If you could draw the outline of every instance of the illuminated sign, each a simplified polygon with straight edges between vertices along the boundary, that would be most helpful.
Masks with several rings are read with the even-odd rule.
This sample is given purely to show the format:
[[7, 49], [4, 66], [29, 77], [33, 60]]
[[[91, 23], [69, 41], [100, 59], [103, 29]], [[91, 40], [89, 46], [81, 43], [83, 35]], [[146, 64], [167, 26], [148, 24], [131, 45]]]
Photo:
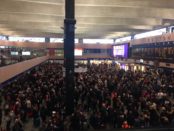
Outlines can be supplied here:
[[31, 52], [27, 51], [26, 52], [22, 52], [22, 55], [28, 56], [31, 55]]
[[116, 57], [120, 57], [127, 58], [128, 56], [128, 44], [123, 44], [125, 45], [117, 45], [113, 46], [113, 56]]
[[76, 56], [82, 56], [83, 50], [81, 49], [75, 49], [74, 54]]
[[20, 53], [16, 52], [11, 52], [11, 55], [18, 55]]

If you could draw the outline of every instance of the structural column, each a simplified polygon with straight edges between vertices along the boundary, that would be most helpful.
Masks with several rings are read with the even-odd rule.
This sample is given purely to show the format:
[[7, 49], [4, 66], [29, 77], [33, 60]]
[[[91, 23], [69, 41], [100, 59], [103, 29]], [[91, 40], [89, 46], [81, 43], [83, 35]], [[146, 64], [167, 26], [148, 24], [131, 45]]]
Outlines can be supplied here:
[[134, 40], [135, 35], [133, 34], [131, 34], [131, 40]]
[[50, 43], [50, 38], [49, 37], [45, 37], [45, 41], [46, 43]]
[[83, 44], [83, 39], [81, 38], [79, 38], [79, 43], [82, 44]]
[[64, 29], [64, 58], [65, 74], [65, 78], [66, 96], [66, 114], [69, 115], [73, 113], [74, 111], [74, 49], [75, 43], [74, 45], [75, 31], [75, 27], [76, 21], [74, 17], [75, 17], [75, 0], [65, 0], [65, 12]]

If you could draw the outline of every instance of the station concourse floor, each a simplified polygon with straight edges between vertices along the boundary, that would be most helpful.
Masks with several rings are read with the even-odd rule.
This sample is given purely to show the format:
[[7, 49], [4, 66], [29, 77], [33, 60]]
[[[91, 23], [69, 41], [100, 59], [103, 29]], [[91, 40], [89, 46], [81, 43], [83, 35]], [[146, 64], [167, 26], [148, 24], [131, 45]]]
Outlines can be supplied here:
[[[28, 122], [27, 121], [24, 125], [24, 131], [42, 131], [40, 130], [42, 129], [38, 128], [33, 127], [33, 120], [31, 119], [29, 119]], [[140, 129], [111, 129], [97, 130], [89, 129], [88, 131], [129, 131], [127, 130], [132, 131], [140, 131]], [[174, 131], [174, 127], [170, 128], [159, 128], [145, 129], [141, 129], [141, 131]], [[3, 121], [4, 117], [4, 113], [3, 111], [2, 122], [2, 127], [5, 127], [5, 125]], [[174, 99], [170, 97], [167, 98], [173, 103], [171, 104], [174, 104]], [[2, 98], [1, 97], [2, 101], [2, 104], [1, 107], [4, 103], [4, 99]], [[88, 130], [84, 130], [86, 131]]]
[[[26, 123], [24, 127], [24, 131], [42, 131], [38, 129], [40, 128], [34, 128], [33, 126], [32, 119], [30, 120]], [[165, 129], [141, 129], [141, 131], [174, 131], [174, 128], [167, 128], [169, 129], [163, 128]], [[94, 130], [91, 129], [87, 131], [128, 131], [128, 129], [123, 130], [125, 129], [110, 129], [106, 130], [108, 129], [102, 130]], [[140, 129], [129, 129], [129, 131], [140, 131]], [[170, 98], [169, 98], [172, 103], [174, 104], [174, 99]]]
[[[24, 124], [24, 131], [42, 131], [40, 130], [42, 129], [38, 128], [33, 127], [33, 122], [31, 118], [27, 123]], [[110, 129], [98, 130], [91, 129], [87, 130], [84, 131], [127, 131], [129, 130], [130, 131], [140, 131], [140, 129]], [[141, 131], [174, 131], [174, 128], [153, 128], [151, 129], [141, 129]], [[170, 98], [170, 99], [172, 102], [173, 103], [174, 103], [174, 99]]]
[[39, 131], [39, 128], [35, 128], [34, 129], [33, 124], [31, 119], [29, 122], [25, 124], [24, 129], [24, 131]]

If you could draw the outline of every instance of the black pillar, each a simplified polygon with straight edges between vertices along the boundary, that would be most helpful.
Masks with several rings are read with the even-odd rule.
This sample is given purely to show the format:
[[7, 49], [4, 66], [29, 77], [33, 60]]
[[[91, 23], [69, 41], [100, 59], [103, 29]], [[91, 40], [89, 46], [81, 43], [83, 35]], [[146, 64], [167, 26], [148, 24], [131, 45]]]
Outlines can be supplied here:
[[73, 113], [74, 111], [74, 45], [75, 29], [75, 25], [76, 21], [74, 17], [75, 17], [75, 0], [65, 0], [65, 12], [64, 29], [64, 58], [65, 74], [65, 78], [66, 96], [66, 114], [69, 115]]

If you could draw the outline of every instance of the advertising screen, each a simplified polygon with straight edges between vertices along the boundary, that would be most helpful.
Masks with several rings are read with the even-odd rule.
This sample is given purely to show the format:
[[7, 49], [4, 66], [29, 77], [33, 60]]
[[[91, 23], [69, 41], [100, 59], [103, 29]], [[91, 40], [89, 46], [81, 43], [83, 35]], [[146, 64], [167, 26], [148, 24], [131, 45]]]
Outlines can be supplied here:
[[77, 56], [82, 56], [83, 50], [81, 49], [75, 49], [74, 53], [76, 57]]
[[114, 45], [113, 48], [113, 57], [117, 57], [128, 58], [128, 44], [123, 44], [121, 45]]
[[31, 52], [27, 51], [26, 52], [22, 52], [22, 55], [27, 56], [31, 55]]
[[11, 52], [11, 55], [18, 55], [18, 52]]

